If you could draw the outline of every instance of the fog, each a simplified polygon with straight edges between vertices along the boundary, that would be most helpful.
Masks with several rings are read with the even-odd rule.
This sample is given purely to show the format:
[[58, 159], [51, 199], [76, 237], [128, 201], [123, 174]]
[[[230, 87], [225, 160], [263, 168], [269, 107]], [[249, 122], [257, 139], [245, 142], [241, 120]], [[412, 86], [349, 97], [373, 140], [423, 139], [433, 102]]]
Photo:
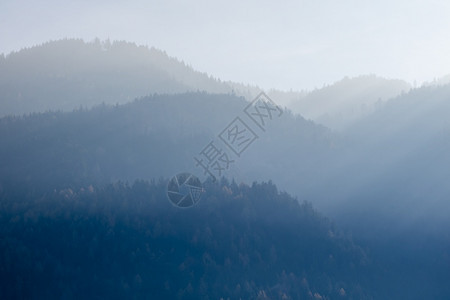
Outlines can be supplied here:
[[450, 184], [450, 79], [449, 3], [441, 1], [356, 2], [308, 1], [225, 3], [171, 1], [120, 3], [2, 1], [0, 9], [0, 137], [0, 299], [42, 298], [69, 299], [112, 298], [217, 299], [450, 299]]

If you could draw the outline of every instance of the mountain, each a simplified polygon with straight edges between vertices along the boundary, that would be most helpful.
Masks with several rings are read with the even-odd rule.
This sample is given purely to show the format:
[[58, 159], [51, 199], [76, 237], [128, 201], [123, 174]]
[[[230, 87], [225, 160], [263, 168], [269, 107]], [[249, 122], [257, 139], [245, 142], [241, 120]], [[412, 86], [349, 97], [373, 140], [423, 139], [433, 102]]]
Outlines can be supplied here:
[[[346, 155], [342, 157], [342, 168], [338, 171], [349, 176], [334, 175], [334, 180], [341, 188], [342, 194], [334, 194], [337, 199], [350, 203], [347, 207], [363, 209], [368, 216], [384, 215], [388, 209], [392, 218], [403, 222], [405, 218], [393, 217], [402, 211], [414, 223], [428, 224], [438, 222], [447, 223], [450, 206], [447, 200], [450, 194], [450, 190], [446, 181], [449, 175], [450, 123], [448, 116], [450, 112], [450, 85], [417, 88], [389, 101], [375, 113], [356, 123], [345, 132], [349, 149]], [[374, 210], [381, 213], [374, 214]]]
[[180, 210], [170, 205], [164, 192], [168, 181], [152, 182], [138, 181], [131, 185], [118, 183], [101, 186], [94, 185], [36, 193], [31, 186], [23, 187], [17, 194], [1, 191], [0, 224], [0, 294], [2, 299], [21, 298], [62, 298], [67, 299], [96, 298], [218, 299], [223, 298], [270, 299], [324, 299], [345, 297], [371, 300], [374, 291], [368, 283], [369, 270], [375, 270], [365, 252], [307, 203], [300, 204], [286, 193], [280, 193], [272, 183], [245, 185], [225, 182], [206, 183], [202, 201], [190, 210]]
[[375, 111], [386, 102], [386, 101], [410, 90], [411, 86], [405, 82], [400, 80], [385, 79], [374, 75], [368, 75], [352, 78], [345, 78], [335, 83], [302, 95], [293, 100], [288, 106], [292, 111], [323, 125], [336, 130], [343, 130], [355, 122]]
[[[340, 134], [335, 133], [324, 127], [287, 112], [270, 123], [265, 132], [246, 119], [243, 110], [249, 103], [243, 98], [230, 95], [213, 95], [198, 93], [145, 97], [127, 104], [115, 106], [102, 105], [88, 110], [83, 109], [70, 112], [50, 112], [19, 117], [0, 118], [0, 181], [2, 185], [33, 182], [45, 186], [67, 187], [74, 183], [85, 184], [90, 182], [103, 183], [119, 180], [130, 181], [172, 176], [184, 170], [205, 177], [205, 171], [193, 159], [212, 141], [224, 149], [233, 161], [223, 175], [243, 182], [277, 180], [279, 187], [314, 203], [322, 211], [336, 219], [353, 223], [353, 218], [376, 224], [379, 218], [385, 218], [384, 227], [395, 224], [417, 224], [418, 220], [434, 219], [422, 223], [427, 227], [446, 224], [446, 215], [450, 208], [446, 201], [450, 192], [445, 183], [447, 176], [450, 123], [447, 121], [449, 86], [416, 89], [388, 102], [375, 112]], [[217, 137], [239, 115], [255, 132], [257, 139], [239, 158]], [[348, 213], [356, 210], [352, 218], [348, 218]], [[397, 217], [403, 210], [407, 213]]]
[[91, 107], [102, 103], [109, 104], [126, 103], [138, 97], [154, 94], [169, 94], [193, 91], [206, 91], [212, 93], [234, 93], [250, 97], [260, 89], [231, 82], [226, 83], [194, 70], [190, 67], [160, 50], [122, 41], [111, 42], [97, 40], [87, 43], [80, 39], [66, 39], [49, 42], [0, 57], [0, 116], [57, 110], [70, 110], [81, 107]]
[[[324, 127], [287, 112], [270, 123], [265, 132], [254, 128], [259, 138], [239, 157], [234, 157], [233, 167], [222, 174], [241, 183], [276, 178], [281, 187], [313, 203], [322, 212], [336, 220], [339, 227], [352, 232], [355, 242], [364, 249], [378, 269], [368, 271], [363, 290], [353, 285], [352, 292], [379, 298], [401, 297], [411, 299], [447, 295], [448, 255], [450, 239], [443, 229], [448, 227], [448, 189], [445, 183], [448, 166], [448, 124], [446, 120], [448, 87], [416, 89], [389, 102], [368, 118], [341, 134], [336, 134]], [[11, 116], [0, 119], [0, 179], [1, 205], [5, 211], [0, 219], [13, 223], [3, 226], [5, 237], [28, 233], [33, 222], [15, 226], [13, 220], [43, 220], [51, 225], [42, 231], [42, 241], [47, 234], [54, 238], [53, 227], [73, 229], [71, 224], [77, 220], [86, 220], [73, 226], [82, 226], [96, 221], [84, 213], [69, 218], [67, 223], [60, 223], [62, 216], [72, 215], [66, 208], [49, 218], [34, 217], [54, 210], [50, 201], [76, 209], [91, 202], [94, 207], [81, 209], [89, 213], [110, 199], [117, 199], [121, 210], [129, 205], [123, 199], [163, 199], [162, 195], [154, 197], [139, 189], [128, 196], [129, 186], [114, 188], [116, 182], [133, 182], [137, 179], [167, 178], [185, 170], [204, 178], [203, 170], [195, 165], [194, 157], [211, 141], [218, 142], [218, 134], [237, 116], [251, 124], [242, 113], [248, 103], [245, 99], [230, 95], [210, 95], [202, 92], [174, 95], [156, 95], [139, 99], [123, 105], [106, 105], [69, 112], [55, 112], [37, 113], [25, 116]], [[262, 289], [267, 295], [267, 286], [288, 286], [292, 293], [303, 293], [288, 285], [270, 279], [267, 284], [250, 284], [249, 294]], [[37, 270], [49, 263], [50, 279], [72, 260], [51, 265], [62, 258], [50, 256]], [[27, 256], [34, 252], [14, 252], [20, 249], [31, 249], [31, 236], [27, 235], [24, 247], [16, 243], [4, 257]], [[270, 204], [266, 211], [255, 213], [244, 209], [246, 216], [270, 220], [276, 209]], [[108, 196], [95, 195], [85, 196], [85, 192], [100, 189], [112, 183]], [[129, 272], [123, 286], [131, 286], [134, 278], [143, 278], [141, 272]], [[80, 292], [77, 288], [65, 288], [66, 293], [89, 293], [84, 289], [94, 289], [87, 284]], [[316, 289], [317, 293], [331, 295], [337, 290], [333, 287]], [[22, 274], [5, 261], [3, 269]], [[221, 194], [211, 194], [212, 199], [222, 199]], [[348, 281], [357, 283], [362, 273]], [[35, 280], [18, 275], [15, 280]], [[64, 202], [73, 197], [82, 202]], [[181, 289], [184, 294], [188, 284], [184, 278], [185, 286]], [[267, 191], [261, 194], [274, 196], [273, 192]], [[39, 201], [29, 208], [29, 201]], [[161, 228], [174, 228], [165, 223]], [[34, 209], [43, 210], [35, 215]], [[159, 239], [156, 244], [165, 245]], [[295, 278], [292, 285], [298, 286]]]
[[422, 83], [424, 87], [429, 86], [439, 86], [446, 85], [450, 84], [450, 74], [448, 74], [439, 78], [435, 78], [433, 81], [429, 82]]
[[87, 110], [83, 109], [70, 112], [51, 112], [21, 116], [11, 116], [0, 119], [0, 137], [3, 142], [0, 146], [0, 182], [28, 182], [40, 183], [43, 187], [49, 184], [66, 187], [75, 182], [93, 182], [106, 183], [117, 180], [153, 179], [161, 176], [169, 177], [181, 171], [203, 174], [203, 170], [195, 166], [194, 158], [212, 140], [226, 148], [217, 137], [235, 117], [239, 116], [250, 126], [259, 138], [239, 158], [228, 149], [230, 157], [235, 161], [225, 175], [232, 176], [241, 181], [268, 180], [275, 174], [282, 181], [296, 182], [297, 178], [286, 174], [286, 167], [292, 166], [292, 160], [303, 160], [302, 167], [294, 171], [300, 176], [311, 174], [314, 167], [322, 158], [330, 152], [333, 138], [329, 130], [287, 112], [272, 122], [265, 133], [242, 114], [248, 103], [244, 98], [231, 95], [212, 95], [204, 93], [188, 93], [175, 95], [156, 95], [139, 99], [130, 103], [115, 106], [103, 105]]
[[[163, 51], [123, 41], [101, 41], [85, 42], [80, 39], [66, 39], [49, 42], [0, 56], [0, 116], [13, 115], [51, 110], [61, 110], [68, 111], [81, 107], [88, 108], [101, 104], [121, 104], [129, 102], [139, 97], [155, 94], [169, 94], [202, 91], [210, 93], [227, 93], [239, 95], [251, 100], [260, 92], [260, 88], [229, 81], [225, 82], [195, 70], [181, 61], [169, 56]], [[269, 90], [267, 94], [281, 105], [309, 119], [334, 129], [342, 129], [361, 117], [373, 111], [386, 100], [410, 89], [408, 84], [399, 80], [389, 80], [373, 76], [363, 76], [351, 79], [346, 78], [332, 85], [309, 92]]]
[[[0, 119], [0, 222], [4, 222], [2, 237], [3, 262], [0, 267], [6, 280], [11, 274], [8, 293], [34, 280], [42, 271], [63, 297], [79, 296], [96, 289], [84, 281], [82, 287], [67, 287], [56, 279], [90, 273], [64, 268], [73, 261], [49, 253], [46, 249], [36, 253], [31, 250], [36, 244], [35, 235], [50, 245], [54, 254], [74, 241], [59, 242], [63, 233], [77, 241], [76, 231], [88, 237], [89, 255], [108, 244], [108, 232], [117, 234], [116, 229], [102, 227], [97, 218], [106, 218], [114, 224], [115, 216], [137, 204], [123, 220], [123, 225], [135, 219], [140, 225], [153, 216], [168, 233], [165, 240], [149, 240], [160, 246], [154, 257], [139, 259], [137, 265], [155, 266], [159, 254], [175, 253], [179, 257], [192, 257], [195, 262], [188, 268], [196, 280], [189, 287], [188, 274], [180, 276], [176, 294], [180, 298], [199, 298], [205, 286], [231, 298], [238, 284], [230, 278], [242, 273], [252, 278], [242, 295], [283, 299], [284, 291], [290, 290], [292, 297], [336, 298], [342, 282], [349, 284], [343, 290], [354, 298], [403, 299], [448, 298], [450, 237], [447, 231], [450, 190], [447, 183], [449, 176], [450, 124], [448, 120], [450, 85], [438, 84], [400, 91], [403, 84], [371, 76], [349, 79], [313, 92], [269, 92], [275, 102], [287, 103], [290, 98], [309, 99], [305, 104], [317, 121], [309, 120], [288, 110], [251, 103], [228, 83], [221, 83], [198, 73], [174, 60], [172, 66], [163, 52], [120, 42], [114, 44], [69, 40], [50, 43], [0, 58], [3, 69], [1, 94], [26, 95], [26, 102], [4, 100], [3, 104], [34, 112], [24, 115], [8, 115]], [[302, 201], [307, 200], [349, 234], [341, 241], [354, 250], [338, 269], [346, 274], [335, 276], [336, 269], [319, 263], [309, 269], [321, 272], [309, 294], [296, 269], [292, 281], [287, 282], [286, 261], [277, 263], [274, 275], [256, 263], [247, 274], [241, 267], [229, 272], [221, 266], [212, 274], [203, 264], [212, 265], [211, 256], [185, 255], [193, 246], [190, 239], [183, 240], [180, 254], [167, 245], [178, 240], [175, 228], [188, 228], [193, 219], [198, 227], [210, 226], [200, 222], [210, 214], [222, 220], [234, 220], [232, 214], [242, 215], [242, 241], [253, 233], [266, 239], [272, 236], [283, 237], [283, 231], [270, 231], [269, 226], [291, 220], [288, 212], [299, 210], [292, 205], [278, 213], [272, 200], [280, 197], [273, 185], [253, 186], [228, 184], [222, 177], [241, 183], [277, 181], [278, 190], [286, 190]], [[189, 172], [198, 176], [214, 192], [205, 198], [211, 203], [228, 198], [223, 193], [248, 195], [252, 206], [237, 206], [230, 211], [219, 205], [203, 210], [201, 204], [187, 212], [195, 216], [183, 223], [183, 214], [155, 209], [155, 214], [137, 218], [146, 209], [132, 199], [151, 199], [152, 205], [164, 198], [163, 191], [167, 179], [180, 172]], [[115, 290], [118, 295], [127, 296], [127, 290], [152, 284], [133, 269], [124, 273], [122, 281], [118, 281], [119, 272], [109, 278], [104, 265], [98, 265], [99, 270], [91, 280], [96, 283], [102, 275], [107, 282], [101, 282], [101, 290], [122, 285], [124, 291]], [[206, 169], [196, 158], [209, 159], [212, 149], [226, 166], [213, 185]], [[239, 153], [226, 142], [237, 137], [238, 124], [244, 125], [247, 146]], [[325, 111], [345, 117], [344, 122], [329, 123], [333, 130], [319, 124]], [[190, 92], [197, 76], [205, 88], [226, 87], [224, 93]], [[324, 249], [327, 239], [319, 229], [321, 225], [301, 223], [322, 241], [316, 249]], [[258, 250], [258, 254], [241, 252], [240, 261], [271, 261]], [[28, 257], [36, 254], [36, 272], [27, 277], [24, 270], [34, 270], [31, 264], [20, 265], [18, 257]], [[105, 265], [114, 265], [115, 255], [103, 250], [96, 257], [99, 261], [105, 253]], [[122, 232], [136, 232], [138, 241], [148, 234], [140, 227], [131, 226]], [[286, 238], [309, 245], [315, 241], [289, 234]], [[127, 247], [114, 253], [123, 257], [140, 252]], [[366, 99], [370, 109], [351, 114]], [[213, 242], [217, 243], [233, 229], [227, 226]], [[312, 210], [300, 204], [300, 210], [317, 221]], [[307, 267], [315, 259], [328, 261], [322, 254], [308, 257]], [[149, 186], [141, 181], [154, 181], [162, 177], [159, 187]], [[284, 240], [277, 240], [281, 248], [294, 249]], [[266, 247], [255, 237], [252, 243], [257, 249]], [[198, 282], [204, 274], [214, 277], [210, 282]], [[95, 236], [89, 235], [98, 225], [104, 231]], [[104, 211], [99, 209], [112, 199], [115, 204]], [[358, 265], [362, 252], [369, 266]], [[41, 231], [33, 229], [39, 219], [44, 223]], [[219, 273], [228, 275], [228, 281], [214, 278]], [[233, 289], [220, 287], [223, 282], [229, 282]], [[223, 216], [214, 215], [216, 209], [226, 211]], [[134, 91], [142, 97], [131, 101]], [[79, 49], [72, 59], [70, 49]], [[153, 94], [155, 88], [168, 94]], [[164, 285], [167, 293], [166, 284], [155, 279], [158, 286]], [[133, 240], [125, 239], [123, 244], [128, 246]], [[236, 254], [236, 249], [225, 248], [230, 253]], [[295, 219], [302, 219], [306, 214], [300, 213]], [[349, 276], [348, 269], [359, 271]], [[200, 248], [205, 249], [210, 246], [205, 242]], [[25, 73], [25, 67], [36, 66]], [[261, 204], [265, 209], [252, 207]], [[332, 242], [329, 249], [337, 249]]]

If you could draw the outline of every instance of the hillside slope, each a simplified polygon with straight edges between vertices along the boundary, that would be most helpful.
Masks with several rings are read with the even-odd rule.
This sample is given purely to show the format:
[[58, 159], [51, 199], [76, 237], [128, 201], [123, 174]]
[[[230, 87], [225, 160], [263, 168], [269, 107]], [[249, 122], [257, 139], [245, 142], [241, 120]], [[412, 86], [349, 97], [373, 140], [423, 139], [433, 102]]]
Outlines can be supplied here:
[[379, 109], [386, 101], [410, 90], [411, 86], [405, 82], [401, 80], [386, 79], [372, 75], [366, 75], [353, 78], [345, 78], [335, 83], [302, 95], [290, 103], [289, 107], [292, 111], [327, 127], [337, 130], [343, 130]]
[[191, 210], [182, 210], [172, 207], [166, 199], [165, 190], [166, 182], [152, 183], [139, 181], [131, 186], [118, 183], [105, 186], [95, 186], [49, 191], [44, 194], [36, 194], [30, 186], [15, 194], [1, 192], [0, 225], [0, 297], [4, 299], [19, 298], [62, 298], [69, 299], [92, 298], [225, 299], [229, 298], [264, 299], [333, 299], [339, 298], [372, 299], [366, 277], [371, 267], [365, 252], [315, 211], [307, 203], [301, 204], [285, 193], [279, 193], [274, 185], [270, 183], [237, 186], [226, 182], [206, 184], [202, 201]]
[[25, 49], [0, 57], [0, 116], [14, 114], [18, 115], [34, 112], [43, 112], [49, 110], [70, 110], [81, 107], [89, 107], [103, 103], [108, 104], [127, 103], [138, 97], [159, 93], [170, 94], [192, 91], [206, 91], [212, 93], [234, 93], [249, 97], [259, 89], [230, 82], [226, 83], [198, 71], [178, 60], [169, 56], [163, 51], [126, 42], [95, 41], [87, 43], [80, 39], [68, 39], [48, 42], [41, 45]]

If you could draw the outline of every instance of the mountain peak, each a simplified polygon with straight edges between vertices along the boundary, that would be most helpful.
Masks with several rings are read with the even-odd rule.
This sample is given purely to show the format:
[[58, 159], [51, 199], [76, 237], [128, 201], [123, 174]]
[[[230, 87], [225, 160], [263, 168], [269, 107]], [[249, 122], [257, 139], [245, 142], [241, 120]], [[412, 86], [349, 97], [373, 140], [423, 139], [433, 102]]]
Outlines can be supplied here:
[[205, 73], [198, 72], [178, 59], [171, 57], [165, 52], [161, 50], [124, 41], [101, 41], [97, 39], [91, 42], [86, 42], [80, 39], [63, 39], [20, 50], [9, 54], [0, 61], [0, 109], [2, 115], [17, 114], [50, 110], [71, 110], [80, 106], [87, 107], [103, 103], [112, 104], [128, 102], [138, 97], [154, 94], [169, 94], [193, 91], [204, 91], [212, 93], [235, 93], [250, 98], [254, 93], [255, 88], [229, 82], [225, 83], [212, 77]]

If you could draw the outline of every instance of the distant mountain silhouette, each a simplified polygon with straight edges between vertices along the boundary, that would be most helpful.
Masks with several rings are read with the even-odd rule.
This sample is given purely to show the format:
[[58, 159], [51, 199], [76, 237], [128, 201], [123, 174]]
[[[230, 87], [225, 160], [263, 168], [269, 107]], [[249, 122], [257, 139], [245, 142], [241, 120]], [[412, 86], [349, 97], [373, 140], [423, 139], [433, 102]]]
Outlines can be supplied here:
[[122, 41], [118, 42], [98, 41], [87, 43], [80, 39], [66, 39], [45, 43], [41, 45], [25, 49], [0, 57], [0, 116], [37, 112], [43, 112], [47, 110], [70, 110], [80, 107], [91, 107], [102, 103], [111, 104], [131, 102], [134, 98], [158, 93], [169, 94], [193, 91], [206, 91], [212, 93], [235, 93], [250, 98], [260, 89], [229, 82], [222, 82], [207, 75], [196, 71], [182, 62], [169, 56], [163, 51]]
[[[402, 299], [427, 298], [431, 295], [448, 295], [449, 262], [450, 238], [443, 230], [449, 226], [449, 178], [450, 124], [448, 120], [450, 85], [415, 89], [388, 101], [378, 109], [340, 133], [336, 133], [318, 124], [287, 112], [272, 121], [265, 132], [257, 131], [258, 138], [223, 176], [246, 182], [275, 180], [280, 188], [311, 202], [322, 212], [336, 220], [338, 225], [352, 231], [359, 244], [370, 250], [374, 259], [385, 271], [378, 291], [384, 290], [380, 299], [395, 295]], [[28, 197], [45, 200], [58, 191], [72, 191], [91, 186], [97, 187], [120, 181], [131, 182], [137, 179], [168, 178], [183, 170], [203, 176], [203, 170], [195, 166], [193, 158], [237, 116], [242, 116], [244, 107], [249, 104], [244, 98], [233, 95], [214, 95], [198, 92], [173, 95], [154, 95], [120, 105], [101, 105], [88, 110], [80, 109], [69, 112], [50, 112], [0, 118], [0, 198], [13, 201]], [[127, 189], [114, 190], [120, 199]], [[31, 212], [23, 214], [27, 220], [33, 216]]]
[[[367, 217], [374, 216], [374, 211], [380, 211], [383, 216], [389, 209], [393, 220], [395, 213], [401, 211], [406, 215], [411, 216], [411, 222], [423, 221], [427, 224], [440, 221], [447, 223], [450, 206], [448, 202], [450, 194], [450, 187], [447, 183], [450, 164], [450, 117], [450, 85], [420, 87], [390, 100], [377, 111], [356, 123], [344, 133], [348, 141], [348, 147], [352, 149], [343, 160], [343, 167], [340, 171], [350, 176], [337, 175], [335, 182], [344, 193], [334, 197], [349, 202], [348, 207], [358, 208], [360, 214], [364, 211]], [[433, 220], [428, 219], [433, 215]], [[378, 222], [375, 217], [374, 222]]]
[[[314, 91], [268, 91], [274, 101], [293, 108], [272, 119], [264, 130], [243, 111], [259, 88], [219, 80], [199, 72], [159, 50], [124, 42], [60, 40], [0, 57], [0, 176], [0, 298], [48, 297], [55, 290], [55, 298], [82, 298], [95, 289], [107, 295], [133, 299], [154, 290], [165, 298], [229, 298], [278, 299], [314, 298], [447, 299], [450, 294], [450, 236], [446, 230], [450, 225], [450, 184], [450, 86], [445, 78], [412, 90], [405, 82], [370, 76], [347, 79]], [[233, 155], [231, 166], [215, 184], [193, 159], [212, 141], [221, 143], [220, 155], [228, 149], [219, 136], [236, 117], [243, 118], [255, 141], [240, 155]], [[167, 179], [180, 172], [197, 174], [207, 186], [208, 194], [194, 209], [184, 214], [170, 205], [163, 194]], [[298, 204], [296, 199], [307, 200], [342, 228], [351, 232], [356, 242], [338, 231], [306, 204]], [[289, 191], [298, 198], [279, 193], [277, 189]], [[82, 285], [74, 286], [66, 278], [76, 279]], [[177, 284], [170, 283], [168, 278], [177, 278]]]
[[437, 78], [436, 77], [433, 81], [427, 82], [424, 83], [423, 86], [441, 86], [445, 85], [450, 84], [450, 74], [447, 74], [447, 75]]
[[[273, 121], [267, 132], [258, 131], [258, 139], [224, 175], [244, 181], [276, 179], [280, 188], [309, 199], [322, 210], [337, 218], [341, 216], [347, 221], [346, 213], [358, 207], [377, 221], [376, 211], [387, 218], [386, 207], [391, 211], [389, 219], [396, 222], [414, 222], [413, 215], [422, 218], [433, 215], [433, 223], [446, 222], [446, 215], [450, 208], [446, 201], [450, 193], [446, 180], [448, 170], [450, 143], [450, 124], [448, 120], [450, 90], [449, 85], [440, 87], [422, 87], [388, 101], [376, 111], [339, 134], [335, 133], [324, 127], [287, 112], [279, 119]], [[0, 120], [0, 182], [40, 182], [44, 187], [48, 183], [64, 187], [74, 182], [83, 183], [91, 182], [106, 183], [116, 180], [130, 180], [169, 177], [181, 171], [197, 172], [203, 175], [203, 169], [195, 166], [194, 157], [238, 115], [248, 103], [242, 98], [230, 95], [211, 95], [204, 93], [185, 94], [147, 97], [124, 105], [114, 106], [99, 106], [93, 109], [68, 112], [51, 112], [21, 117], [7, 117]], [[407, 209], [410, 213], [400, 220], [394, 217], [394, 211]], [[430, 206], [423, 200], [430, 196], [439, 206], [439, 212], [435, 213], [436, 206]], [[396, 203], [395, 209], [390, 205], [380, 205], [380, 203]]]
[[[127, 104], [116, 106], [102, 105], [89, 110], [78, 110], [71, 112], [50, 112], [20, 117], [6, 117], [0, 120], [0, 137], [3, 142], [0, 146], [0, 179], [4, 182], [10, 181], [25, 182], [40, 182], [44, 187], [48, 183], [66, 186], [74, 182], [101, 182], [106, 183], [112, 180], [129, 180], [157, 178], [161, 176], [169, 177], [180, 171], [187, 170], [203, 173], [202, 169], [195, 167], [194, 157], [230, 123], [248, 104], [244, 98], [230, 95], [212, 95], [204, 93], [189, 93], [174, 95], [156, 95], [140, 99]], [[312, 169], [331, 148], [333, 138], [328, 129], [287, 113], [283, 117], [273, 122], [266, 133], [257, 128], [258, 139], [232, 167], [228, 176], [235, 176], [241, 180], [270, 180], [274, 174], [282, 175], [286, 173], [286, 166], [292, 166], [292, 160], [303, 160], [302, 167], [296, 170], [297, 176]], [[296, 181], [296, 176], [282, 176], [292, 180]]]
[[[216, 93], [236, 94], [250, 100], [260, 92], [261, 88], [229, 81], [225, 82], [204, 73], [199, 72], [182, 62], [155, 48], [150, 48], [123, 41], [103, 41], [85, 42], [80, 39], [65, 39], [45, 43], [41, 45], [20, 50], [0, 57], [0, 116], [57, 110], [70, 110], [81, 107], [88, 108], [102, 103], [109, 104], [121, 104], [129, 102], [139, 97], [155, 94], [169, 94], [200, 91]], [[288, 91], [271, 90], [267, 93], [284, 107], [288, 107], [292, 111], [333, 129], [342, 129], [373, 111], [388, 99], [411, 89], [408, 84], [400, 80], [389, 80], [373, 76], [361, 76], [353, 79], [346, 78], [334, 84], [312, 91]]]
[[345, 78], [335, 83], [302, 95], [290, 103], [289, 107], [293, 112], [333, 129], [342, 130], [381, 107], [386, 101], [408, 91], [412, 87], [405, 82], [400, 80], [390, 80], [372, 75], [366, 75], [353, 78]]

